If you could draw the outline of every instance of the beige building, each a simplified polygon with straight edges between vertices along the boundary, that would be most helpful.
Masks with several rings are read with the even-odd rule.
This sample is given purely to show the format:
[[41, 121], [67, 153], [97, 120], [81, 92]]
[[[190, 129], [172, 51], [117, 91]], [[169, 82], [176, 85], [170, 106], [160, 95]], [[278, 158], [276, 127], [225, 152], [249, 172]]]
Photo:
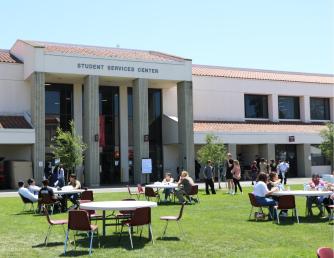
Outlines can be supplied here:
[[[69, 120], [74, 120], [76, 129], [88, 146], [85, 156], [84, 175], [79, 175], [86, 185], [118, 184], [127, 182], [134, 183], [161, 180], [165, 171], [176, 173], [176, 168], [187, 169], [194, 176], [195, 151], [204, 143], [206, 133], [213, 132], [225, 142], [232, 153], [242, 159], [245, 169], [256, 154], [268, 159], [288, 158], [294, 165], [292, 176], [309, 176], [312, 172], [329, 173], [330, 166], [319, 152], [318, 144], [322, 141], [319, 133], [324, 127], [324, 122], [333, 121], [334, 75], [306, 74], [193, 65], [191, 60], [160, 52], [18, 40], [10, 50], [0, 50], [0, 156], [8, 160], [24, 160], [33, 162], [33, 176], [39, 181], [43, 178], [45, 165], [54, 160], [49, 147], [57, 126], [67, 129]], [[141, 173], [141, 160], [145, 158], [152, 158], [152, 173], [148, 176]], [[0, 185], [4, 183], [0, 168]]]

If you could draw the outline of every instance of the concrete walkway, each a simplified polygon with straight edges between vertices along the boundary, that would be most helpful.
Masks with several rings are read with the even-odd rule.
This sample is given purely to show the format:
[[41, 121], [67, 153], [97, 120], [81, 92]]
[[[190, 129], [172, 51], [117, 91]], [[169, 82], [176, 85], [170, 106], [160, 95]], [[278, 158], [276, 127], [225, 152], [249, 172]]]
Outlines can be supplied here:
[[[118, 192], [126, 192], [128, 191], [126, 185], [122, 186], [116, 186], [104, 187], [92, 188], [95, 193], [99, 193]], [[287, 183], [289, 185], [298, 185], [306, 183], [310, 181], [310, 178], [288, 178]], [[0, 198], [3, 197], [18, 197], [17, 190], [0, 190]], [[242, 181], [241, 184], [243, 186], [251, 186], [251, 181]], [[203, 183], [196, 183], [199, 185], [199, 189], [205, 189], [205, 184]], [[225, 182], [221, 182], [221, 187], [223, 190], [226, 189], [226, 184]], [[215, 189], [218, 189], [218, 183], [215, 183]], [[132, 190], [135, 191], [136, 187], [131, 187]]]

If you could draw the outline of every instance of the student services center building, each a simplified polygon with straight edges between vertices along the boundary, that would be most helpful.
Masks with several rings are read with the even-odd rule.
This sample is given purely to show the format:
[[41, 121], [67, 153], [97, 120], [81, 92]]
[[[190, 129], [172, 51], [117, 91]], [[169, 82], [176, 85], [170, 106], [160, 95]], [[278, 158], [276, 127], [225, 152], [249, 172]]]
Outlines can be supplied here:
[[[291, 176], [310, 176], [313, 172], [330, 173], [330, 164], [323, 156], [318, 146], [322, 140], [320, 133], [326, 122], [334, 122], [334, 75], [329, 75], [218, 67], [192, 64], [192, 60], [160, 52], [22, 40], [17, 40], [10, 50], [0, 50], [0, 156], [7, 160], [24, 160], [32, 163], [33, 178], [39, 181], [43, 178], [45, 165], [53, 159], [50, 147], [52, 137], [56, 134], [56, 127], [68, 129], [70, 120], [74, 121], [76, 131], [87, 145], [83, 167], [84, 176], [79, 175], [86, 185], [93, 186], [124, 183], [140, 183], [161, 180], [165, 171], [176, 174], [176, 168], [188, 170], [193, 177], [197, 149], [205, 143], [205, 135], [213, 133], [223, 140], [234, 157], [241, 159], [244, 168], [258, 155], [267, 159], [286, 159], [290, 161]], [[145, 158], [152, 158], [152, 172], [148, 179], [141, 173], [141, 161]]]

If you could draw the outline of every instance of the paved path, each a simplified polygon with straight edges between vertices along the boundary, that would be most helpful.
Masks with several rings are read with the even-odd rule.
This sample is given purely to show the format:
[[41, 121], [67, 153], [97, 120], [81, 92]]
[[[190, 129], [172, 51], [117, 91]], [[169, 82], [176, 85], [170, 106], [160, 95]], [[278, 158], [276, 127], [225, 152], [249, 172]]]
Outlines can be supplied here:
[[[109, 187], [103, 187], [93, 188], [94, 192], [96, 193], [117, 192], [126, 192], [128, 191], [126, 186], [111, 186]], [[290, 178], [292, 179], [288, 179], [288, 185], [293, 185], [302, 184], [306, 183], [310, 181], [310, 178]], [[0, 193], [0, 198], [3, 197], [18, 197], [17, 190], [1, 190]], [[241, 184], [243, 186], [251, 186], [251, 181], [242, 181]], [[198, 183], [199, 185], [199, 189], [205, 189], [205, 184], [203, 183]], [[226, 189], [226, 183], [222, 181], [221, 185], [222, 189]], [[218, 189], [218, 183], [215, 183], [215, 188]], [[135, 188], [136, 187], [132, 187], [131, 188], [134, 192]]]

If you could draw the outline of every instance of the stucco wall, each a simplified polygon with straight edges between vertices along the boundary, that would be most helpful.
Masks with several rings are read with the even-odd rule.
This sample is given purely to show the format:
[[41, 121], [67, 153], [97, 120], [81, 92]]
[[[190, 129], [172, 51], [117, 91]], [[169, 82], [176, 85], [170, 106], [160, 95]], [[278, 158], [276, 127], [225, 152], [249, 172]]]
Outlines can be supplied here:
[[265, 80], [256, 80], [229, 78], [217, 77], [193, 76], [194, 116], [194, 120], [214, 120], [237, 121], [244, 121], [244, 94], [257, 94], [285, 96], [296, 96], [300, 97], [304, 96], [334, 98], [334, 86], [329, 84], [304, 83], [298, 82], [271, 81]]
[[27, 81], [23, 81], [23, 64], [12, 64], [0, 63], [0, 113], [19, 113], [30, 112], [31, 108], [31, 84]]

